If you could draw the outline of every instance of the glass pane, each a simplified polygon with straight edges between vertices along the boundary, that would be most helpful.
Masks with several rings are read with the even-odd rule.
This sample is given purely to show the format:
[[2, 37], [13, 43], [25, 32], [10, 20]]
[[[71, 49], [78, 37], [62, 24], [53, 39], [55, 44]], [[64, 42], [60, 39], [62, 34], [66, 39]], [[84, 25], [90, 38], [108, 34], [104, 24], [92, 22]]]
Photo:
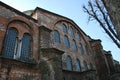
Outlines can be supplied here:
[[69, 41], [67, 36], [64, 36], [64, 43], [65, 47], [69, 48], [70, 46]]
[[80, 71], [80, 62], [77, 58], [76, 63], [76, 71]]
[[77, 33], [77, 39], [80, 40], [81, 40], [80, 35], [81, 34]]
[[77, 51], [77, 48], [76, 43], [73, 39], [72, 44], [73, 51]]
[[66, 61], [67, 65], [67, 69], [70, 70], [72, 70], [72, 61], [70, 57], [67, 57]]
[[28, 34], [24, 34], [23, 38], [22, 39], [22, 43], [21, 54], [20, 59], [24, 61], [25, 61], [29, 60], [30, 48], [30, 41], [31, 39], [29, 35]]
[[83, 53], [83, 47], [80, 43], [78, 46], [79, 46], [80, 52], [82, 55]]
[[54, 41], [58, 43], [60, 43], [60, 36], [58, 32], [59, 31], [54, 31]]
[[13, 59], [14, 55], [14, 53], [16, 42], [17, 38], [16, 40], [18, 34], [16, 29], [12, 28], [11, 27], [8, 31], [7, 35], [6, 35], [4, 47], [3, 51], [3, 55], [4, 57]]
[[63, 23], [62, 28], [63, 32], [66, 33], [67, 33], [67, 28]]
[[86, 54], [89, 55], [89, 50], [87, 46], [85, 47], [86, 49]]
[[73, 38], [74, 36], [74, 32], [73, 28], [70, 27], [70, 34]]

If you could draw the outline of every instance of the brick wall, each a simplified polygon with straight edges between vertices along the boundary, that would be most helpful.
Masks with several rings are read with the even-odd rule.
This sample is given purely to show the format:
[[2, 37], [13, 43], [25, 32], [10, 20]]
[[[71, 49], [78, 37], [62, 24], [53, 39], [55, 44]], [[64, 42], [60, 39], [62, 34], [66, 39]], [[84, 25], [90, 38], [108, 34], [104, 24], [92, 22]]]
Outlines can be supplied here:
[[[31, 52], [29, 57], [33, 60], [38, 61], [38, 54], [35, 53], [38, 53], [38, 37], [39, 39], [38, 27], [34, 21], [34, 20], [31, 19], [31, 20], [26, 17], [25, 16], [25, 15], [20, 12], [19, 11], [15, 12], [8, 8], [5, 8], [9, 6], [4, 6], [4, 7], [0, 5], [0, 56], [2, 55], [2, 51], [4, 48], [5, 37], [7, 33], [7, 30], [12, 27], [13, 29], [13, 26], [16, 30], [17, 28], [18, 34], [18, 39], [21, 39], [22, 38], [24, 33], [28, 33], [32, 37], [32, 41], [31, 48], [32, 46]], [[0, 80], [9, 80], [7, 79], [16, 80], [41, 80], [40, 74], [41, 74], [39, 69], [36, 67], [36, 63], [26, 62], [21, 61], [13, 59], [7, 59], [3, 57], [0, 57]]]

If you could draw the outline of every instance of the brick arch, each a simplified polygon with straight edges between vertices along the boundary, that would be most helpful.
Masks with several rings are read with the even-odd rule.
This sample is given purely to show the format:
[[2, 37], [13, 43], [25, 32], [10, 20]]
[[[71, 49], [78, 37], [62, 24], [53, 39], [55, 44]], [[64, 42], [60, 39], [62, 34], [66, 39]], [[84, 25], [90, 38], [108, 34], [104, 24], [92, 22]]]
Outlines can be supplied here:
[[[31, 25], [30, 26], [30, 21], [24, 18], [20, 17], [14, 17], [12, 18], [7, 22], [6, 27], [7, 27], [6, 30], [9, 28], [11, 24], [16, 24], [17, 22], [17, 25], [25, 27], [23, 29], [24, 31], [25, 32], [21, 31], [20, 30], [22, 30], [22, 28], [17, 30], [19, 30], [19, 31], [19, 32], [23, 34], [26, 32], [30, 34], [32, 37], [33, 33], [33, 29]], [[13, 27], [17, 28], [20, 28], [21, 27], [15, 26]], [[12, 27], [14, 26], [11, 26]], [[26, 29], [25, 30], [25, 28], [26, 28]], [[22, 33], [22, 32], [23, 32], [24, 33]]]
[[28, 26], [31, 31], [33, 31], [33, 28], [32, 28], [29, 20], [22, 17], [20, 17], [16, 16], [18, 17], [13, 17], [7, 22], [6, 26], [8, 27], [9, 24], [15, 21], [19, 21], [24, 23]]
[[74, 59], [72, 55], [70, 54], [64, 53], [62, 56], [62, 67], [63, 69], [67, 69], [67, 65], [66, 60], [69, 56], [70, 57], [72, 66], [72, 69], [74, 69], [74, 65], [73, 67], [74, 63]]
[[[68, 25], [68, 23], [77, 30], [77, 33], [78, 31], [85, 42], [86, 44], [87, 42], [83, 34], [84, 32], [79, 28], [77, 24], [76, 25], [73, 21], [65, 20], [57, 20], [59, 21], [55, 21], [53, 25], [54, 26], [53, 29], [54, 30], [57, 24], [62, 23], [60, 22], [65, 22], [62, 24], [67, 23]], [[66, 24], [67, 28], [69, 27], [67, 26]], [[75, 33], [76, 35], [76, 32]], [[83, 33], [82, 34], [82, 32], [83, 32]]]
[[64, 60], [68, 57], [70, 57], [73, 62], [74, 60], [74, 59], [72, 55], [70, 54], [64, 53], [62, 56], [63, 60]]

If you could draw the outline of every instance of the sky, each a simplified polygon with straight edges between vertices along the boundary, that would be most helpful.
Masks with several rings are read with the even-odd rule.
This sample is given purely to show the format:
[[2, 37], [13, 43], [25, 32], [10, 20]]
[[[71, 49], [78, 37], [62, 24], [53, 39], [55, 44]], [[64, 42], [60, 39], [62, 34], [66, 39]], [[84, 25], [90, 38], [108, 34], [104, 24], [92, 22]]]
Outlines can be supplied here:
[[67, 17], [73, 20], [84, 32], [92, 38], [95, 39], [101, 39], [102, 43], [103, 49], [107, 51], [111, 51], [112, 54], [114, 59], [120, 62], [120, 50], [113, 42], [105, 32], [99, 25], [96, 21], [92, 21], [88, 23], [88, 15], [84, 12], [82, 7], [84, 6], [82, 5], [88, 5], [86, 4], [88, 0], [0, 0], [1, 1], [22, 12], [28, 10], [33, 10], [37, 7], [39, 7], [57, 14]]

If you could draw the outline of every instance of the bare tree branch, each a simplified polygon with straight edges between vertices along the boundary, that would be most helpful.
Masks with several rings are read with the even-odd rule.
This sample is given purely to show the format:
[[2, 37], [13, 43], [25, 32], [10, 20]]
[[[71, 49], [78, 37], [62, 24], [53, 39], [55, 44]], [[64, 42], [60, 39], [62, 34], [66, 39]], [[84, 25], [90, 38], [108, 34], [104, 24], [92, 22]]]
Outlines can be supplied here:
[[95, 0], [95, 2], [98, 8], [102, 14], [103, 18], [107, 25], [112, 34], [119, 40], [118, 36], [116, 34], [113, 30], [109, 23], [109, 21], [107, 17], [109, 17], [105, 15], [106, 13], [102, 8], [98, 2], [98, 1]]
[[93, 4], [91, 1], [88, 1], [88, 7], [90, 8], [86, 8], [86, 6], [83, 6], [84, 11], [89, 15], [88, 21], [89, 20], [90, 22], [91, 19], [95, 19], [105, 31], [117, 46], [120, 48], [120, 41], [117, 35], [112, 27], [114, 26], [110, 25], [113, 23], [111, 22], [108, 14], [106, 10], [104, 9], [106, 8], [102, 5], [103, 4], [97, 1], [99, 0], [95, 0]]

